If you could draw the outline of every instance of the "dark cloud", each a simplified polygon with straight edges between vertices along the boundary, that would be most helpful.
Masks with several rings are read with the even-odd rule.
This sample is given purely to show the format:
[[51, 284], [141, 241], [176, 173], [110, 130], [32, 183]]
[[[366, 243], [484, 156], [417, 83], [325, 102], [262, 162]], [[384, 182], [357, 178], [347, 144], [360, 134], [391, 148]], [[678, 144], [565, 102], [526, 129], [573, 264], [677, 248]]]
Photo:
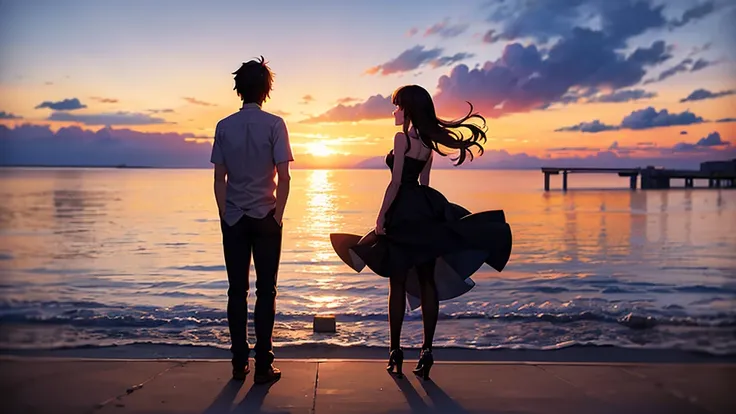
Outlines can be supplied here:
[[302, 123], [339, 122], [353, 122], [357, 121], [390, 118], [392, 112], [395, 108], [391, 101], [391, 95], [383, 96], [381, 94], [372, 96], [363, 102], [352, 105], [339, 104], [321, 115], [315, 116], [302, 121]]
[[716, 65], [720, 63], [720, 61], [711, 61], [704, 59], [700, 58], [695, 62], [690, 70], [691, 72], [695, 72], [706, 68], [712, 66]]
[[605, 103], [618, 103], [634, 101], [644, 99], [649, 99], [657, 96], [657, 93], [653, 92], [649, 92], [642, 89], [632, 89], [628, 90], [621, 90], [602, 95], [599, 95], [591, 98], [586, 102]]
[[436, 67], [447, 66], [461, 61], [467, 59], [474, 57], [475, 55], [471, 53], [459, 52], [454, 55], [450, 56], [444, 56], [431, 61], [431, 66]]
[[722, 140], [720, 134], [717, 132], [713, 132], [706, 136], [707, 137], [702, 138], [698, 141], [696, 145], [703, 146], [715, 146], [730, 145], [730, 143]]
[[148, 112], [157, 114], [160, 113], [175, 113], [175, 111], [174, 109], [166, 108], [164, 109], [149, 109], [147, 110]]
[[627, 58], [633, 62], [638, 62], [644, 65], [656, 65], [664, 62], [672, 57], [671, 52], [673, 48], [672, 46], [667, 46], [665, 42], [661, 40], [653, 42], [651, 46], [647, 48], [638, 48]]
[[648, 0], [618, 0], [614, 1], [596, 0], [544, 0], [546, 1], [506, 2], [495, 2], [492, 13], [488, 20], [501, 25], [499, 31], [490, 35], [490, 40], [513, 40], [525, 38], [531, 38], [545, 43], [554, 37], [565, 37], [569, 35], [571, 28], [580, 27], [585, 21], [598, 20], [603, 34], [610, 41], [620, 46], [631, 37], [641, 34], [651, 29], [664, 27], [667, 23], [663, 13], [664, 6], [659, 6]]
[[442, 53], [442, 48], [425, 49], [424, 46], [418, 45], [406, 50], [397, 57], [387, 62], [368, 69], [365, 73], [372, 74], [378, 74], [387, 75], [410, 71], [418, 68], [424, 64], [428, 63], [440, 57]]
[[97, 131], [86, 130], [78, 127], [62, 128], [55, 132], [47, 126], [25, 124], [11, 129], [0, 125], [0, 139], [3, 143], [3, 151], [0, 151], [0, 165], [36, 165], [59, 166], [79, 165], [114, 166], [123, 164], [135, 166], [209, 168], [210, 143], [187, 142], [195, 137], [195, 134], [159, 133], [147, 133], [124, 129], [103, 128]]
[[616, 126], [603, 124], [598, 119], [591, 122], [583, 122], [573, 126], [558, 128], [554, 132], [568, 132], [575, 131], [591, 133], [595, 133], [612, 130], [622, 129], [639, 130], [680, 125], [686, 125], [697, 124], [705, 122], [703, 118], [694, 114], [688, 110], [681, 113], [670, 113], [665, 109], [658, 111], [652, 107], [635, 111], [623, 118], [621, 124]]
[[300, 104], [308, 104], [316, 100], [315, 99], [313, 96], [312, 96], [308, 94], [302, 97], [302, 102], [301, 100]]
[[193, 97], [183, 97], [184, 100], [191, 104], [202, 106], [218, 106], [215, 104], [200, 100]]
[[501, 38], [497, 31], [493, 29], [490, 29], [484, 34], [483, 38], [483, 42], [486, 43], [492, 44], [497, 42], [502, 39]]
[[736, 90], [726, 90], [718, 92], [711, 92], [705, 89], [697, 89], [685, 98], [680, 100], [681, 103], [691, 101], [696, 101], [709, 99], [713, 99], [725, 96], [736, 94]]
[[721, 63], [721, 61], [712, 61], [700, 58], [696, 61], [690, 58], [686, 58], [676, 65], [663, 71], [656, 79], [650, 79], [645, 82], [645, 84], [651, 84], [649, 83], [659, 82], [676, 75], [676, 74], [686, 72], [694, 72], [699, 71], [711, 66]]
[[649, 107], [645, 109], [634, 111], [629, 115], [623, 118], [621, 125], [621, 129], [626, 129], [639, 130], [646, 129], [679, 125], [687, 125], [696, 124], [704, 122], [703, 118], [689, 111], [685, 111], [681, 113], [670, 113], [665, 109], [658, 111], [654, 107]]
[[712, 46], [712, 42], [708, 42], [701, 46], [694, 46], [688, 56], [691, 57], [709, 50]]
[[613, 126], [602, 123], [598, 120], [595, 120], [591, 122], [583, 122], [573, 126], [559, 128], [554, 131], [557, 132], [572, 132], [577, 131], [585, 133], [597, 133], [607, 131], [615, 130], [620, 129], [616, 126]]
[[680, 131], [680, 135], [687, 135], [688, 133], [689, 132], [682, 130], [684, 131]]
[[667, 22], [663, 14], [664, 5], [655, 5], [652, 1], [646, 0], [619, 0], [614, 2], [608, 1], [604, 1], [600, 3], [601, 7], [601, 18], [603, 30], [613, 40], [618, 42], [622, 46], [629, 38], [642, 34], [651, 29], [660, 28], [665, 26]]
[[11, 113], [3, 111], [0, 111], [0, 120], [15, 120], [22, 119], [22, 117], [20, 116], [15, 115]]
[[119, 111], [120, 112], [109, 113], [87, 114], [75, 114], [63, 112], [53, 112], [47, 119], [51, 121], [72, 122], [81, 123], [87, 125], [104, 125], [108, 126], [121, 125], [142, 125], [165, 124], [169, 122], [162, 118], [153, 117], [148, 114]]
[[45, 101], [35, 107], [36, 109], [47, 108], [58, 111], [68, 111], [80, 109], [88, 107], [86, 105], [82, 104], [78, 98], [73, 98], [69, 99], [63, 99], [65, 100], [55, 102], [51, 101]]
[[716, 121], [714, 122], [721, 123], [727, 123], [736, 122], [736, 118], [732, 117], [730, 118], [725, 118], [719, 119]]
[[487, 62], [481, 67], [470, 70], [467, 66], [461, 64], [453, 68], [450, 74], [439, 78], [436, 98], [437, 104], [444, 109], [463, 108], [465, 101], [471, 101], [484, 115], [495, 117], [514, 112], [523, 112], [546, 107], [562, 99], [577, 100], [577, 95], [569, 93], [574, 90], [594, 91], [599, 88], [616, 90], [638, 84], [646, 72], [646, 68], [664, 60], [668, 54], [667, 47], [657, 42], [646, 48], [639, 48], [628, 56], [617, 50], [615, 45], [601, 32], [577, 28], [569, 36], [552, 45], [547, 54], [543, 54], [535, 45], [524, 46], [518, 43], [513, 43], [506, 46], [501, 57], [493, 62]]
[[655, 79], [646, 80], [645, 84], [648, 84], [662, 81], [677, 74], [677, 73], [686, 72], [690, 70], [690, 66], [693, 62], [693, 59], [687, 58], [682, 61], [676, 65], [661, 72], [659, 76]]
[[425, 37], [433, 35], [437, 35], [444, 38], [451, 38], [456, 37], [463, 33], [468, 29], [469, 25], [462, 23], [455, 24], [453, 25], [449, 24], [449, 19], [446, 19], [442, 22], [440, 22], [433, 25], [426, 30], [424, 35]]
[[717, 132], [712, 132], [705, 137], [698, 140], [695, 144], [682, 142], [676, 144], [671, 148], [675, 152], [686, 152], [712, 148], [722, 148], [731, 146], [730, 142], [723, 141], [719, 133]]
[[450, 56], [442, 56], [443, 48], [437, 48], [425, 50], [424, 46], [418, 45], [401, 53], [397, 58], [380, 65], [369, 68], [366, 73], [371, 75], [376, 74], [389, 75], [411, 71], [427, 64], [434, 68], [450, 65], [475, 56], [471, 53], [460, 52]]
[[712, 13], [716, 9], [714, 1], [709, 1], [696, 5], [685, 11], [680, 19], [672, 22], [673, 27], [680, 27], [685, 25], [692, 21], [700, 19]]
[[[565, 34], [574, 26], [581, 14], [580, 6], [585, 2], [582, 0], [554, 0], [550, 1], [523, 2], [512, 2], [496, 1], [488, 21], [501, 24], [501, 28], [495, 33], [489, 36], [496, 40], [513, 40], [523, 38], [532, 38], [544, 42], [548, 41], [552, 37], [559, 36]], [[522, 7], [518, 7], [521, 3]]]
[[112, 98], [106, 98], [93, 96], [89, 98], [93, 100], [102, 103], [118, 103], [119, 101], [118, 99]]

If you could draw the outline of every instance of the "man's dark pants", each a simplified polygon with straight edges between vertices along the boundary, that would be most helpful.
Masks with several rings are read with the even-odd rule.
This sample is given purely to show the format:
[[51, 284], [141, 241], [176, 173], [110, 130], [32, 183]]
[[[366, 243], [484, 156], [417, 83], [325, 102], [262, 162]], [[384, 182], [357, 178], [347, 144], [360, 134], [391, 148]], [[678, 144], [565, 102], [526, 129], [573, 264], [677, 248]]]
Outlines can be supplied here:
[[242, 368], [247, 364], [249, 352], [247, 337], [247, 298], [249, 286], [249, 272], [252, 253], [256, 275], [256, 299], [254, 317], [256, 339], [255, 352], [256, 370], [268, 369], [274, 360], [272, 338], [274, 324], [277, 275], [281, 249], [282, 235], [282, 227], [274, 220], [273, 211], [264, 218], [260, 219], [244, 216], [234, 226], [229, 226], [221, 220], [224, 254], [229, 284], [227, 313], [232, 345], [231, 350], [233, 357], [232, 361], [234, 368]]

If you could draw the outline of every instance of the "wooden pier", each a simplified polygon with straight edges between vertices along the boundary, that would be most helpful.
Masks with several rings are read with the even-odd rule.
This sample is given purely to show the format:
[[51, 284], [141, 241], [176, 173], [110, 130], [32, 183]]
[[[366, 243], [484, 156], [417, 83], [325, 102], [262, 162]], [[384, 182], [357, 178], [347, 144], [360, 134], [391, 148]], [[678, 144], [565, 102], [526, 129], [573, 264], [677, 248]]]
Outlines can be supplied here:
[[657, 168], [650, 166], [643, 168], [606, 168], [584, 167], [541, 167], [544, 177], [544, 191], [550, 191], [550, 176], [562, 174], [562, 191], [568, 191], [568, 174], [614, 173], [620, 176], [629, 178], [629, 186], [630, 190], [636, 190], [638, 178], [641, 175], [641, 189], [671, 189], [671, 179], [684, 179], [685, 188], [694, 188], [694, 180], [708, 180], [708, 188], [736, 188], [736, 159], [731, 161], [713, 162], [702, 163], [700, 170], [681, 170]]

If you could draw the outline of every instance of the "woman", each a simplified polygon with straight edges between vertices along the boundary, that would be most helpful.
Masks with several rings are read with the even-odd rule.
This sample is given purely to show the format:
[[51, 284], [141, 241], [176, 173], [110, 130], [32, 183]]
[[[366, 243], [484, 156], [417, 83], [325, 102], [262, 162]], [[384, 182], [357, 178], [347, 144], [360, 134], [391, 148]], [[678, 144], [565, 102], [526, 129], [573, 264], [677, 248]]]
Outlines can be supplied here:
[[[363, 237], [347, 234], [331, 234], [332, 245], [342, 260], [359, 273], [366, 265], [378, 275], [388, 277], [390, 282], [389, 304], [390, 352], [387, 370], [402, 376], [403, 351], [400, 347], [401, 330], [407, 298], [412, 309], [421, 306], [424, 331], [424, 341], [415, 373], [427, 380], [433, 363], [432, 343], [439, 312], [439, 301], [455, 298], [470, 290], [475, 284], [469, 278], [484, 262], [500, 272], [506, 264], [511, 252], [512, 236], [503, 212], [499, 210], [472, 214], [462, 207], [451, 203], [440, 193], [429, 186], [433, 154], [446, 156], [441, 147], [458, 151], [457, 165], [461, 165], [468, 158], [473, 159], [472, 147], [476, 147], [481, 155], [483, 151], [481, 143], [485, 141], [485, 118], [472, 112], [472, 104], [468, 114], [460, 120], [450, 122], [437, 118], [430, 94], [420, 86], [409, 85], [397, 89], [393, 95], [395, 124], [403, 129], [394, 137], [394, 149], [386, 156], [386, 162], [392, 173], [374, 229]], [[483, 122], [482, 129], [468, 120], [477, 119]], [[469, 131], [469, 137], [463, 136], [462, 131]]]

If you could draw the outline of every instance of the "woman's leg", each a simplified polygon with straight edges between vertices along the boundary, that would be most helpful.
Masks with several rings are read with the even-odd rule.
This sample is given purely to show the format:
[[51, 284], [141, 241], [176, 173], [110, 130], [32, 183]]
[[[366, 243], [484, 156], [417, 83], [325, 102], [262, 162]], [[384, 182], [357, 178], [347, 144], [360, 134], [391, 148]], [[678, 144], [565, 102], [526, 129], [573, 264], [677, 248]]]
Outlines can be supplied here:
[[438, 319], [439, 309], [439, 302], [434, 278], [435, 260], [417, 266], [418, 278], [420, 284], [421, 294], [421, 304], [424, 333], [424, 342], [421, 349], [432, 349], [432, 344]]
[[389, 304], [390, 345], [390, 350], [398, 349], [400, 346], [401, 331], [406, 307], [406, 282], [405, 278], [400, 278], [390, 277]]

